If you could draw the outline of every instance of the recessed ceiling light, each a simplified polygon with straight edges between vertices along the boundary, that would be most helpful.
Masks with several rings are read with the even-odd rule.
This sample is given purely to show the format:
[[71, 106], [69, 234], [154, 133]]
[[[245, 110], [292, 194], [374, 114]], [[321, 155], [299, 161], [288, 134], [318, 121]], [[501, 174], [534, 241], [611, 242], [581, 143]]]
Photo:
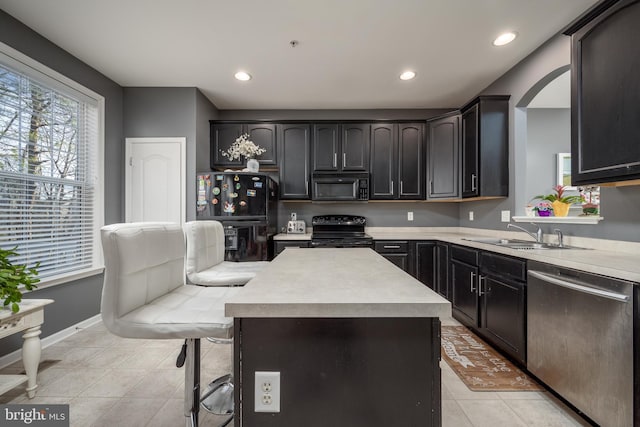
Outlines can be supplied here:
[[238, 80], [243, 81], [247, 81], [251, 79], [252, 78], [251, 75], [243, 71], [240, 71], [235, 74], [235, 78]]
[[497, 37], [493, 42], [494, 47], [495, 46], [502, 46], [507, 44], [511, 42], [517, 37], [517, 33], [513, 32], [506, 32]]
[[416, 73], [412, 71], [405, 71], [400, 75], [400, 79], [403, 80], [409, 80], [413, 79], [416, 75]]

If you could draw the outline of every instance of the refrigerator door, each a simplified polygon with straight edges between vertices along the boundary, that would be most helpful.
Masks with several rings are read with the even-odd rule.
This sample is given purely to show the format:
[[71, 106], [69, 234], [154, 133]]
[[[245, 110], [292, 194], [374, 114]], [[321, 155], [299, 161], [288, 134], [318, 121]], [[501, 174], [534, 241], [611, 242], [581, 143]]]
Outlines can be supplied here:
[[266, 261], [270, 259], [268, 240], [268, 228], [265, 222], [249, 221], [225, 221], [223, 223], [225, 235], [225, 260], [238, 262], [249, 261]]
[[201, 173], [197, 175], [197, 219], [215, 218], [219, 220], [230, 219], [252, 219], [258, 217], [264, 218], [267, 214], [268, 182], [268, 176], [260, 174], [227, 172], [213, 173]]

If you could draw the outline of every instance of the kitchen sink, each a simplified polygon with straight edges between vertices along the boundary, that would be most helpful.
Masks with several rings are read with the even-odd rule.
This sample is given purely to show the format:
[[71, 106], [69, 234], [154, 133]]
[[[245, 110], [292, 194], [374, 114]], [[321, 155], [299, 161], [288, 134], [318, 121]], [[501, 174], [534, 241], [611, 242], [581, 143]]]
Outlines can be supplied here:
[[515, 239], [493, 238], [463, 238], [463, 240], [500, 246], [518, 250], [529, 250], [566, 249], [586, 249], [573, 246], [568, 246], [566, 245], [560, 246], [548, 243], [541, 243], [524, 240]]

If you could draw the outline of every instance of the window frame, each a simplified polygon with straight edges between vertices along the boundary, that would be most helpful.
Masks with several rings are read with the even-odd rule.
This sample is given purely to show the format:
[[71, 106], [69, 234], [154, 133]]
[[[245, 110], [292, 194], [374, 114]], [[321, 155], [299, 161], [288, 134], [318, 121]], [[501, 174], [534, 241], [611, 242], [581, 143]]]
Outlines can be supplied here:
[[44, 278], [38, 284], [38, 290], [103, 273], [104, 265], [102, 249], [100, 242], [100, 229], [104, 224], [104, 171], [105, 155], [104, 151], [105, 141], [105, 98], [101, 95], [15, 49], [5, 44], [0, 41], [0, 62], [27, 76], [34, 81], [65, 94], [71, 90], [74, 96], [78, 96], [83, 101], [95, 104], [98, 110], [97, 127], [97, 145], [95, 149], [95, 190], [93, 204], [93, 234], [91, 267]]

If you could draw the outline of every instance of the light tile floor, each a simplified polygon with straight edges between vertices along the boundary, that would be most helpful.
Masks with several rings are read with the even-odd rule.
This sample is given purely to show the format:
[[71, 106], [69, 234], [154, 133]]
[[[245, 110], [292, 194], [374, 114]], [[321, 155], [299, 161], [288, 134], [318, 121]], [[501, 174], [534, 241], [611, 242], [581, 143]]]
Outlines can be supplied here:
[[[70, 404], [71, 426], [121, 427], [158, 426], [183, 426], [183, 370], [175, 367], [176, 358], [182, 344], [181, 340], [136, 340], [119, 338], [109, 333], [102, 324], [97, 324], [43, 350], [36, 397], [29, 402], [48, 404]], [[474, 392], [469, 390], [446, 363], [442, 361], [442, 399], [443, 427], [522, 426], [589, 426], [586, 422], [549, 393], [543, 392]], [[212, 379], [231, 371], [231, 346], [211, 343], [202, 339], [202, 384], [206, 385]], [[0, 403], [20, 403], [29, 401], [22, 385], [0, 396]], [[203, 410], [200, 418], [202, 427], [217, 426], [223, 418], [210, 414]], [[18, 362], [1, 370], [0, 374], [22, 372], [22, 363]], [[454, 325], [459, 323], [452, 319], [442, 323]]]

